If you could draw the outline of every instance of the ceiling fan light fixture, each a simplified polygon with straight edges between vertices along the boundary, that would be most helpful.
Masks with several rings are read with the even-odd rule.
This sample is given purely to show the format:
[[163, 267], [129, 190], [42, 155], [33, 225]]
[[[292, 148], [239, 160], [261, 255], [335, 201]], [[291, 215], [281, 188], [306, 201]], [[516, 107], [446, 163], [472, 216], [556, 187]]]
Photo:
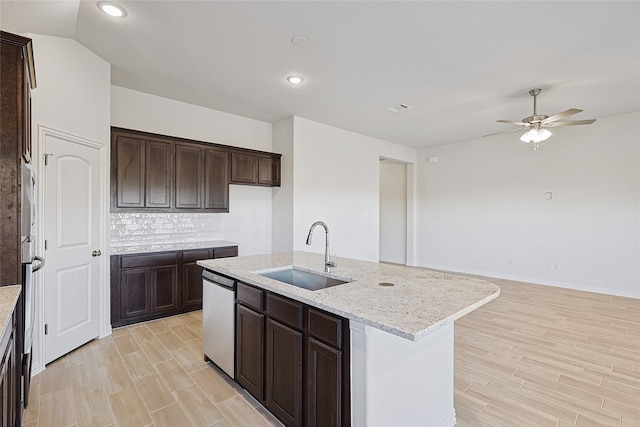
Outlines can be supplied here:
[[542, 142], [546, 140], [552, 136], [552, 134], [549, 130], [545, 129], [540, 129], [532, 128], [521, 136], [520, 140], [524, 142], [529, 143], [533, 142], [537, 144], [537, 143]]

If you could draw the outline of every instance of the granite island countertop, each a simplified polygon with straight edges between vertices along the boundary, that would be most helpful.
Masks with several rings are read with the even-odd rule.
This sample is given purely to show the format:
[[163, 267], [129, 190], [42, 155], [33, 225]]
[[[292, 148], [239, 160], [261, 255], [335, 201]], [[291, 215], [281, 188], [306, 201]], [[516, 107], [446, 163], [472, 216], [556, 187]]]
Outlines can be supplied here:
[[17, 303], [21, 290], [21, 285], [13, 285], [11, 286], [6, 286], [0, 287], [0, 337], [4, 335], [6, 329], [10, 323], [11, 316]]
[[232, 246], [238, 246], [238, 243], [229, 241], [219, 240], [212, 241], [205, 241], [157, 244], [143, 243], [111, 247], [111, 255], [122, 255], [157, 252], [173, 251], [208, 248], [218, 248]]
[[[314, 291], [308, 290], [255, 274], [267, 270], [275, 270], [292, 266], [317, 273], [323, 274], [324, 255], [302, 252], [281, 253], [197, 261], [200, 266], [243, 281], [248, 284], [283, 295], [321, 309], [382, 330], [412, 341], [418, 340], [498, 297], [501, 289], [496, 285], [479, 279], [437, 271], [336, 257], [337, 267], [331, 269], [330, 276], [348, 280], [349, 283]], [[380, 286], [380, 283], [391, 283], [395, 286]]]

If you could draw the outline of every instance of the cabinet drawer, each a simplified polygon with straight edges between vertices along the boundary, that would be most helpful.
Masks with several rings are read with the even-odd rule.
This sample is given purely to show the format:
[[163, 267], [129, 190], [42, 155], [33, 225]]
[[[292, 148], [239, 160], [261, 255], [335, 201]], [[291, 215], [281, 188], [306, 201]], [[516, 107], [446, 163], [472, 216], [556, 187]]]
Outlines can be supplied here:
[[242, 283], [238, 281], [237, 286], [237, 300], [242, 303], [259, 311], [263, 311], [264, 309], [263, 297], [264, 291]]
[[340, 317], [311, 308], [308, 309], [308, 331], [310, 335], [326, 343], [338, 348], [342, 348], [342, 324], [343, 320]]
[[238, 248], [237, 246], [234, 246], [230, 247], [214, 248], [214, 258], [219, 258], [234, 257], [238, 256]]
[[189, 250], [183, 252], [183, 263], [191, 263], [200, 260], [211, 259], [211, 251], [208, 249], [198, 249], [196, 250]]
[[138, 255], [121, 256], [121, 268], [126, 268], [145, 267], [178, 264], [178, 252], [166, 252], [164, 253]]
[[302, 316], [303, 308], [301, 303], [278, 296], [274, 294], [268, 293], [267, 296], [267, 315], [287, 325], [300, 329], [302, 328], [302, 322], [303, 318]]

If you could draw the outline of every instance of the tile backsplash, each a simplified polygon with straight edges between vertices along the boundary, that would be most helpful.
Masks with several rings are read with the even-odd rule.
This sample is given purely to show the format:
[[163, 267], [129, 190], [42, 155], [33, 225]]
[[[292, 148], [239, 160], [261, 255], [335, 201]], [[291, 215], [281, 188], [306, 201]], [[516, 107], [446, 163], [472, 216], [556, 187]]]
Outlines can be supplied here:
[[221, 227], [221, 214], [206, 213], [111, 213], [111, 247], [118, 247], [143, 244], [161, 244], [184, 243], [224, 239]]

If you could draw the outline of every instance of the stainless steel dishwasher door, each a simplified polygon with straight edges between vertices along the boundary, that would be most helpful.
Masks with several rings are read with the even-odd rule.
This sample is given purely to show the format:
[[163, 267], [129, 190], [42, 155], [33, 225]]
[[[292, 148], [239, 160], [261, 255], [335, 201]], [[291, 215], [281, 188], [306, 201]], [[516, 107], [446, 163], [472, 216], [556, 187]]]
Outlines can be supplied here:
[[202, 339], [204, 355], [230, 376], [234, 379], [235, 354], [235, 280], [220, 276], [210, 271], [204, 269], [203, 274], [203, 334]]

